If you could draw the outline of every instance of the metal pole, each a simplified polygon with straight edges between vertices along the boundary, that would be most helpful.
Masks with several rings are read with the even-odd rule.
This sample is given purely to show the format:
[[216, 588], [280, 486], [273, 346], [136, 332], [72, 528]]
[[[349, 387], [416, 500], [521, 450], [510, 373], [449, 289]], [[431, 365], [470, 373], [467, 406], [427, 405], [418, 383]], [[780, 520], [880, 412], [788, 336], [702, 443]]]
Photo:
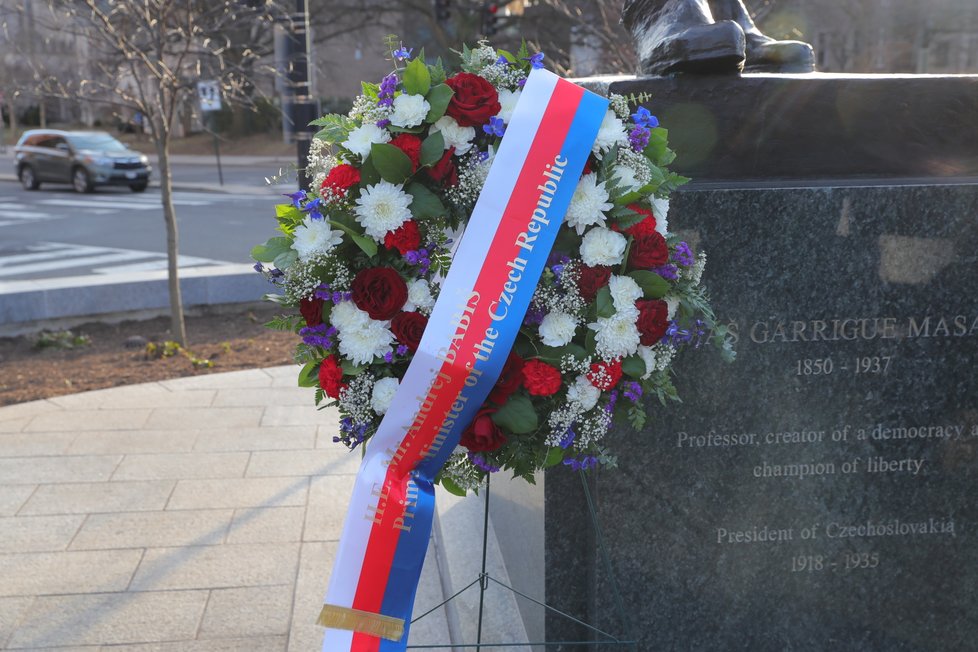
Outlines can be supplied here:
[[219, 139], [216, 130], [217, 126], [216, 113], [215, 111], [208, 111], [209, 116], [210, 128], [212, 135], [215, 154], [219, 177], [219, 182], [222, 187], [223, 185], [223, 176], [219, 144]]
[[485, 593], [488, 587], [488, 575], [486, 570], [487, 564], [487, 551], [490, 501], [490, 483], [491, 475], [487, 474], [485, 492], [483, 534], [482, 559], [480, 578], [480, 590], [477, 635], [477, 645], [481, 645], [482, 639], [482, 629], [484, 609], [484, 601]]
[[306, 0], [296, 0], [295, 11], [292, 20], [292, 54], [289, 76], [292, 105], [291, 116], [296, 142], [299, 188], [308, 191], [310, 187], [310, 179], [305, 170], [307, 163], [313, 133], [308, 124], [317, 117], [314, 99], [311, 92], [310, 73], [309, 65], [311, 49], [309, 24]]

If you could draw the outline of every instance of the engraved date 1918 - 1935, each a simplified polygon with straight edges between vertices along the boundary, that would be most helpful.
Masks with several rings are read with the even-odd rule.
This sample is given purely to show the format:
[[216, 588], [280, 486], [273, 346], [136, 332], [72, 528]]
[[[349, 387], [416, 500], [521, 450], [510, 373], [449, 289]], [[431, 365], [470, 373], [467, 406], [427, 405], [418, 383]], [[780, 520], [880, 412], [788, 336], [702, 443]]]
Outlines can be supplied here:
[[801, 572], [814, 573], [828, 571], [854, 571], [878, 568], [880, 561], [880, 556], [878, 552], [850, 552], [834, 557], [817, 554], [807, 555], [796, 555], [791, 558], [791, 571], [796, 573]]
[[859, 375], [867, 375], [871, 374], [882, 375], [887, 374], [895, 356], [883, 355], [878, 356], [859, 356], [851, 358], [846, 358], [838, 361], [832, 357], [818, 358], [808, 358], [798, 359], [793, 367], [796, 376], [823, 376], [837, 374], [841, 372]]

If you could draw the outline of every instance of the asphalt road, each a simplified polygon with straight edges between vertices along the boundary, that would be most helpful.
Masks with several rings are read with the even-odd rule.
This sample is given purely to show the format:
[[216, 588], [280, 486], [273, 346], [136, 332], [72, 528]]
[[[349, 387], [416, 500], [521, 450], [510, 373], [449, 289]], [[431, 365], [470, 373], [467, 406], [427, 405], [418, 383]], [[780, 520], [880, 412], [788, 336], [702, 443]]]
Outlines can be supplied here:
[[[99, 188], [94, 194], [76, 194], [67, 186], [44, 184], [39, 191], [26, 191], [16, 182], [0, 181], [0, 283], [22, 280], [125, 273], [166, 268], [166, 234], [158, 188], [151, 187], [145, 193], [133, 193], [127, 188]], [[279, 193], [293, 190], [291, 186], [259, 190], [259, 195], [246, 195], [177, 190], [174, 195], [177, 209], [181, 267], [251, 263], [250, 248], [275, 234], [274, 205], [284, 200]], [[268, 172], [266, 168], [237, 166], [229, 169], [237, 185], [262, 189]], [[176, 180], [211, 181], [203, 166], [186, 165], [176, 169]], [[216, 187], [216, 168], [213, 175]]]

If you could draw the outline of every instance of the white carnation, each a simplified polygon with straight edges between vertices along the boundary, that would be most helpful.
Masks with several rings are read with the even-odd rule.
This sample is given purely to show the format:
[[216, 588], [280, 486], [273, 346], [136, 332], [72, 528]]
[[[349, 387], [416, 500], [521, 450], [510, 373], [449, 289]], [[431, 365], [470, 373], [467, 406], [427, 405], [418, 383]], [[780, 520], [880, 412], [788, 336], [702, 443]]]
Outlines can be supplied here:
[[609, 287], [614, 306], [618, 312], [625, 312], [633, 309], [637, 300], [643, 296], [643, 292], [634, 279], [627, 276], [611, 275], [609, 282]]
[[412, 281], [408, 285], [408, 297], [403, 310], [408, 312], [417, 311], [428, 314], [435, 303], [428, 282], [424, 279], [417, 279]]
[[595, 323], [589, 324], [589, 328], [595, 331], [596, 352], [604, 360], [626, 357], [636, 352], [640, 342], [640, 334], [636, 325], [634, 315], [630, 314], [617, 313], [611, 317], [605, 318], [599, 317]]
[[665, 237], [668, 231], [668, 224], [669, 198], [659, 198], [654, 196], [650, 198], [651, 204], [652, 212], [656, 220], [656, 231]]
[[393, 104], [393, 110], [390, 120], [393, 125], [406, 128], [414, 127], [422, 124], [430, 109], [430, 104], [420, 95], [401, 94], [394, 99]]
[[668, 320], [674, 320], [679, 304], [679, 299], [673, 296], [667, 296], [663, 298], [666, 303], [668, 308], [667, 317]]
[[656, 361], [656, 354], [652, 347], [640, 345], [637, 352], [645, 364], [645, 373], [641, 378], [642, 380], [646, 379], [655, 371]]
[[592, 267], [602, 265], [612, 266], [621, 264], [627, 243], [626, 238], [621, 234], [602, 227], [590, 229], [583, 237], [581, 248], [581, 257], [585, 264]]
[[637, 171], [626, 165], [619, 164], [615, 166], [612, 176], [612, 186], [623, 188], [626, 193], [638, 190], [643, 185], [639, 179]]
[[508, 124], [512, 117], [513, 112], [520, 97], [522, 91], [512, 91], [505, 89], [501, 89], [498, 93], [498, 98], [501, 108], [500, 112], [496, 115]]
[[389, 408], [399, 384], [399, 381], [395, 378], [383, 378], [374, 383], [371, 398], [371, 406], [378, 415], [384, 415]]
[[604, 226], [605, 222], [604, 212], [612, 208], [613, 204], [609, 202], [609, 193], [603, 182], [597, 183], [597, 174], [588, 174], [582, 177], [576, 188], [566, 215], [566, 223], [577, 230], [578, 235], [582, 235], [586, 227], [594, 225]]
[[573, 384], [568, 387], [567, 396], [568, 403], [580, 405], [580, 412], [585, 412], [595, 407], [600, 397], [601, 391], [590, 382], [586, 375], [580, 375]]
[[412, 215], [408, 207], [411, 203], [412, 196], [404, 192], [400, 186], [382, 180], [378, 184], [364, 188], [357, 200], [354, 210], [357, 221], [364, 227], [365, 233], [380, 242], [389, 231], [396, 230], [405, 222], [411, 219]]
[[310, 216], [306, 216], [301, 224], [297, 226], [293, 234], [294, 240], [291, 247], [298, 253], [299, 260], [307, 261], [320, 254], [326, 253], [336, 246], [342, 243], [342, 231], [332, 229], [328, 221], [324, 219], [314, 220]]
[[638, 350], [638, 355], [644, 360], [646, 367], [646, 372], [642, 377], [643, 380], [648, 378], [652, 373], [663, 371], [667, 369], [673, 358], [675, 350], [672, 346], [659, 343], [651, 347], [645, 346], [640, 346]]
[[355, 364], [364, 365], [371, 363], [375, 357], [381, 357], [390, 350], [393, 334], [386, 326], [385, 322], [370, 320], [369, 323], [359, 328], [350, 329], [345, 331], [341, 329], [339, 335], [339, 352]]
[[371, 145], [375, 143], [386, 143], [390, 141], [391, 137], [388, 131], [379, 127], [372, 123], [367, 123], [352, 130], [347, 139], [347, 140], [340, 144], [345, 148], [364, 159], [368, 157], [371, 150]]
[[593, 146], [593, 151], [598, 159], [602, 158], [604, 152], [616, 145], [623, 145], [628, 142], [627, 135], [624, 124], [620, 118], [618, 118], [614, 111], [609, 109], [606, 113]]
[[431, 126], [430, 133], [441, 132], [444, 139], [444, 146], [446, 150], [455, 146], [455, 155], [461, 155], [466, 153], [472, 148], [472, 142], [476, 135], [476, 130], [472, 127], [462, 127], [455, 120], [449, 116], [443, 116]]
[[556, 311], [547, 314], [543, 319], [539, 327], [539, 333], [543, 344], [547, 346], [556, 347], [567, 345], [573, 339], [577, 325], [576, 319], [573, 316], [563, 312]]
[[351, 301], [341, 301], [334, 306], [330, 313], [330, 323], [342, 333], [367, 327], [372, 320], [366, 312], [361, 310]]

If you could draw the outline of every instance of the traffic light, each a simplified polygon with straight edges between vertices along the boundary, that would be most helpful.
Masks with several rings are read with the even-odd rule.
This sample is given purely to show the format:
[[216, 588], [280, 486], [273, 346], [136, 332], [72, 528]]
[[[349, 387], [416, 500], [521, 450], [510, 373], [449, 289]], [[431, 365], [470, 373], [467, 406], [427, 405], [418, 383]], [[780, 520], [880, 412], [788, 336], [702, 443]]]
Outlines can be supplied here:
[[450, 6], [450, 0], [434, 0], [434, 11], [436, 20], [440, 22], [445, 22], [451, 17]]
[[500, 7], [498, 3], [492, 2], [487, 2], [483, 8], [483, 18], [482, 31], [483, 35], [488, 37], [495, 35], [498, 31], [497, 21]]

